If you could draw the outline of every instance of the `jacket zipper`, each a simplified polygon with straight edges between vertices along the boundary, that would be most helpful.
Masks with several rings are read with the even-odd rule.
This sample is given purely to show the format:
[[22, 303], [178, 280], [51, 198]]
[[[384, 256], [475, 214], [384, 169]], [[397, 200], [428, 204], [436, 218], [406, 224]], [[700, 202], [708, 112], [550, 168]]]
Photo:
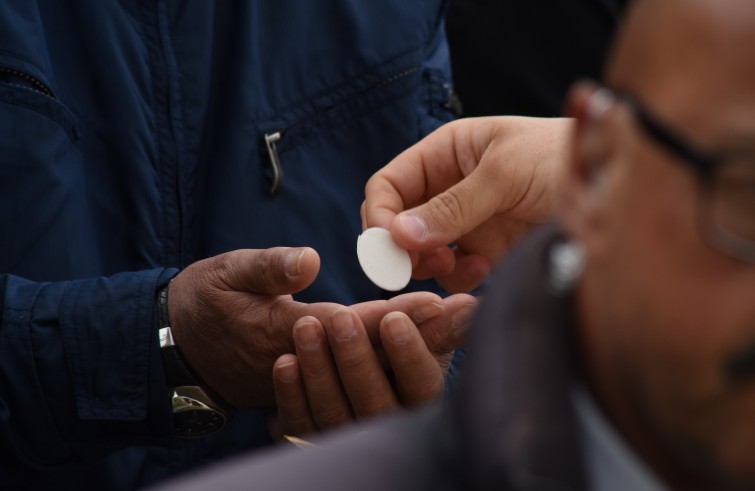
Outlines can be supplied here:
[[[283, 182], [283, 170], [278, 151], [277, 143], [281, 141], [285, 135], [285, 133], [298, 125], [321, 114], [333, 109], [333, 107], [318, 111], [279, 130], [264, 135], [265, 142], [273, 175], [270, 190], [270, 194], [275, 194], [280, 188]], [[422, 67], [418, 65], [396, 73], [355, 94], [339, 103], [338, 106], [345, 104], [354, 99], [379, 88], [395, 83], [419, 71]]]
[[[18, 70], [5, 67], [0, 67], [0, 81], [6, 82], [15, 85], [33, 90], [51, 98], [55, 98], [53, 91], [44, 83], [38, 79], [24, 72]], [[14, 83], [10, 80], [6, 80], [9, 78], [15, 78], [27, 83], [24, 85]]]

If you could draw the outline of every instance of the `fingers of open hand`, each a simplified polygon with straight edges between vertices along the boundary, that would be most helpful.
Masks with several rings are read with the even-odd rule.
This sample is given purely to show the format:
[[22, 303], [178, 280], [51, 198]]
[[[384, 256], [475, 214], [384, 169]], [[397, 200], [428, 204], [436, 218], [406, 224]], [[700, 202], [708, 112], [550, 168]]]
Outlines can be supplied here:
[[277, 423], [283, 435], [301, 435], [314, 432], [317, 428], [312, 417], [297, 357], [292, 354], [286, 354], [277, 359], [273, 368], [273, 377], [276, 396], [277, 414]]
[[478, 300], [473, 296], [466, 294], [454, 294], [443, 299], [444, 307], [442, 314], [417, 324], [419, 332], [430, 352], [440, 357], [451, 352], [462, 343], [471, 324], [471, 320], [478, 305]]
[[387, 314], [381, 323], [380, 331], [382, 344], [394, 375], [394, 386], [403, 404], [414, 405], [430, 400], [443, 392], [445, 371], [441, 367], [435, 357], [428, 348], [416, 327], [406, 315], [399, 312]]
[[438, 315], [443, 312], [444, 308], [443, 300], [436, 294], [429, 292], [413, 292], [395, 296], [388, 300], [373, 301], [352, 305], [351, 309], [357, 313], [373, 345], [378, 345], [380, 340], [379, 331], [380, 322], [386, 314], [396, 311], [404, 312], [415, 322], [419, 323]]
[[396, 397], [359, 317], [351, 309], [343, 308], [335, 311], [325, 323], [326, 332], [330, 343], [330, 347], [341, 382], [355, 416], [361, 418], [385, 412], [397, 405]]
[[337, 368], [330, 353], [327, 337], [322, 324], [316, 317], [304, 317], [295, 324], [293, 330], [294, 343], [299, 363], [299, 367], [313, 421], [317, 428], [326, 428], [343, 424], [353, 419], [353, 415], [350, 404], [341, 384]]
[[[275, 373], [278, 402], [278, 416], [285, 431], [296, 434], [342, 425], [356, 418], [366, 417], [387, 411], [397, 405], [397, 399], [358, 316], [348, 309], [341, 307], [321, 322], [315, 317], [305, 317], [299, 320], [294, 327], [294, 339], [297, 355], [294, 359], [282, 356], [278, 363], [282, 365]], [[283, 378], [287, 373], [299, 378], [286, 382]]]

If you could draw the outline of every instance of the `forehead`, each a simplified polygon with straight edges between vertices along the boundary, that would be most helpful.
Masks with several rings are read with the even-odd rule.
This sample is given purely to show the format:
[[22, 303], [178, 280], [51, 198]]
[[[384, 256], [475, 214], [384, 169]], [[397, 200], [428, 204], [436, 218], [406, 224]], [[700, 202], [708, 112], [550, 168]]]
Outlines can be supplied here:
[[610, 85], [626, 89], [634, 93], [664, 119], [684, 129], [702, 144], [708, 145], [748, 143], [755, 146], [755, 31], [755, 0], [639, 0], [630, 14], [618, 37], [606, 78]]

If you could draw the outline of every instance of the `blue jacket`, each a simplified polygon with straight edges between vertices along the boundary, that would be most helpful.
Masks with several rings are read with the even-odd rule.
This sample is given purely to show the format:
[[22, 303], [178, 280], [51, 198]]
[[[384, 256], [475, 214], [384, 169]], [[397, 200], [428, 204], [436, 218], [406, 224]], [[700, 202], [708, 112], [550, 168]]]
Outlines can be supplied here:
[[[359, 210], [367, 177], [405, 148], [449, 118], [449, 59], [442, 27], [443, 1], [365, 0], [181, 0], [3, 0], [0, 4], [0, 470], [0, 488], [129, 489], [267, 441], [260, 413], [239, 414], [228, 430], [199, 441], [183, 442], [171, 436], [170, 411], [158, 349], [155, 294], [179, 269], [199, 259], [237, 248], [265, 248], [278, 245], [314, 247], [322, 257], [322, 270], [314, 285], [299, 296], [302, 301], [333, 301], [349, 304], [382, 295], [363, 275], [356, 260], [355, 245], [360, 228]], [[278, 170], [284, 176], [271, 194]]]

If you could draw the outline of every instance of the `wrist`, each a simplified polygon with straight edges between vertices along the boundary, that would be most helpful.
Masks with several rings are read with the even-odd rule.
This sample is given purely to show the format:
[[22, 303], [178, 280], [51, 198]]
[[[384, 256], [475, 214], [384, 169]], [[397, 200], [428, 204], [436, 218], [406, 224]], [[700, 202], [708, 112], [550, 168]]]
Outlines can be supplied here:
[[171, 401], [172, 405], [174, 429], [179, 436], [188, 438], [201, 437], [215, 432], [222, 428], [230, 418], [232, 412], [223, 401], [206, 386], [199, 375], [194, 371], [173, 339], [168, 308], [169, 284], [158, 292], [157, 300], [158, 304], [159, 332], [160, 347], [164, 373], [166, 382], [172, 393]]

